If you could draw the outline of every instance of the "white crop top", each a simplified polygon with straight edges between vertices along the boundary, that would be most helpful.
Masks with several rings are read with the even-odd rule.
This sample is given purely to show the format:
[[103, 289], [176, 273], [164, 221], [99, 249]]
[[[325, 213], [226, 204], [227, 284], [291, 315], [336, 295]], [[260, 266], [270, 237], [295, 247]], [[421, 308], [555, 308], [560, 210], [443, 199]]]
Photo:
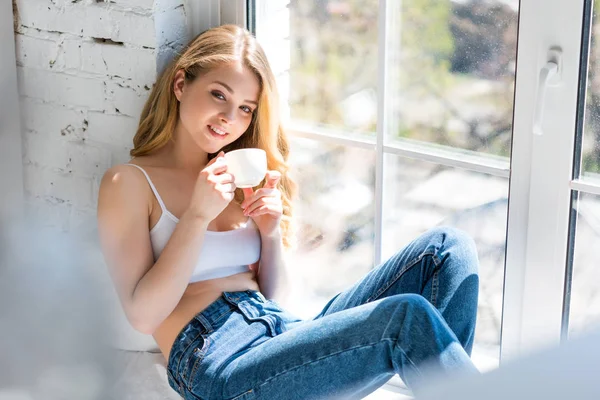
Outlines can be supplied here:
[[[249, 265], [258, 261], [260, 257], [261, 243], [260, 235], [257, 228], [252, 219], [248, 217], [247, 221], [241, 228], [222, 232], [206, 231], [204, 240], [198, 261], [189, 282], [194, 282], [219, 278], [250, 271]], [[179, 220], [170, 212], [166, 208], [156, 188], [145, 170], [136, 164], [124, 164], [136, 167], [143, 172], [162, 210], [160, 218], [150, 232], [150, 237], [155, 261], [157, 260], [172, 234]]]

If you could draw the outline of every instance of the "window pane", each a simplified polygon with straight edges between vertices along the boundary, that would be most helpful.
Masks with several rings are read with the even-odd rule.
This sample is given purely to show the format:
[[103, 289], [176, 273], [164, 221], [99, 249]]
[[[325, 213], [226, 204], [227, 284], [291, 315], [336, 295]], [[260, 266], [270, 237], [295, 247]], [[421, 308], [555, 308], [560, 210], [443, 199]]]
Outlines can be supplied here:
[[387, 45], [391, 62], [388, 67], [390, 96], [388, 111], [391, 124], [387, 137], [392, 140], [406, 138], [474, 151], [509, 157], [511, 140], [518, 15], [518, 1], [495, 0], [483, 2], [460, 2], [432, 0], [404, 0], [400, 2], [390, 2], [392, 15], [391, 32]]
[[376, 131], [377, 113], [377, 58], [378, 0], [346, 1], [328, 1], [298, 0], [290, 2], [290, 112], [292, 120], [355, 131], [372, 132]]
[[577, 223], [576, 228], [572, 278], [570, 296], [569, 335], [576, 335], [586, 331], [600, 323], [600, 271], [598, 267], [597, 249], [600, 242], [600, 197], [594, 195], [581, 193], [576, 206], [577, 214]]
[[598, 18], [599, 6], [598, 1], [595, 1], [592, 19], [592, 37], [589, 55], [588, 76], [585, 121], [584, 133], [582, 153], [583, 157], [582, 173], [586, 178], [592, 177], [596, 174], [600, 173], [600, 73], [598, 70], [600, 67], [600, 42], [598, 41], [600, 33], [600, 24]]
[[[407, 138], [508, 157], [510, 150], [518, 12], [518, 1], [461, 2], [430, 0], [404, 0], [388, 3], [391, 20], [386, 46], [389, 57], [387, 84], [391, 96], [387, 108], [392, 123], [388, 135], [390, 139]], [[289, 3], [289, 54], [270, 46], [267, 50], [270, 61], [278, 65], [289, 61], [289, 76], [285, 75], [283, 91], [289, 94], [290, 117], [295, 122], [337, 129], [347, 132], [374, 135], [377, 127], [378, 39], [378, 0], [331, 1], [297, 0]], [[258, 40], [271, 43], [275, 38], [266, 34], [259, 18]], [[259, 9], [269, 2], [262, 0], [257, 3]]]
[[458, 228], [468, 233], [474, 240], [477, 246], [480, 264], [480, 287], [478, 317], [475, 338], [476, 352], [498, 359], [500, 339], [507, 219], [508, 191], [509, 184], [508, 179], [412, 160], [390, 155], [385, 158], [386, 176], [384, 186], [384, 197], [383, 256], [386, 260], [398, 250], [432, 227], [444, 225]]
[[295, 138], [292, 142], [290, 164], [299, 185], [299, 196], [295, 204], [298, 247], [288, 258], [287, 263], [293, 284], [291, 289], [295, 291], [288, 307], [299, 316], [311, 317], [320, 311], [327, 300], [339, 292], [350, 287], [373, 267], [374, 244], [373, 240], [374, 218], [374, 167], [375, 153], [367, 150], [328, 144], [312, 140]]

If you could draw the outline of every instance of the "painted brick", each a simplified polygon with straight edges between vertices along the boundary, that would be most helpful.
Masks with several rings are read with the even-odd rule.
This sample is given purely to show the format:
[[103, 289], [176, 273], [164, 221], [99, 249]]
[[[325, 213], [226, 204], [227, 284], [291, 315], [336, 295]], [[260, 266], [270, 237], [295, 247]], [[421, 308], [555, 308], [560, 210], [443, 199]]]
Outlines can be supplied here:
[[156, 40], [158, 45], [157, 60], [157, 70], [162, 71], [175, 56], [180, 53], [187, 43], [191, 38], [186, 25], [186, 17], [184, 7], [180, 7], [176, 4], [181, 4], [181, 0], [172, 2], [162, 2], [162, 8], [158, 8], [155, 12]]
[[24, 133], [24, 149], [23, 160], [25, 164], [31, 164], [46, 169], [54, 170], [55, 172], [68, 173], [74, 176], [92, 178], [100, 176], [111, 166], [112, 156], [109, 149], [94, 146], [88, 143], [80, 141], [68, 141], [49, 137], [29, 131]]
[[95, 109], [102, 109], [104, 104], [104, 85], [102, 81], [97, 79], [85, 78], [57, 72], [38, 70], [20, 66], [17, 70], [18, 74], [19, 91], [22, 95], [39, 99], [63, 105], [72, 105], [83, 106]]
[[78, 37], [77, 39], [65, 39], [59, 46], [60, 50], [58, 60], [59, 65], [65, 70], [70, 71], [76, 71], [81, 69], [81, 41]]
[[[19, 23], [27, 27], [39, 29], [47, 31], [70, 33], [83, 36], [85, 30], [89, 30], [90, 27], [84, 28], [88, 19], [95, 21], [99, 21], [106, 18], [104, 11], [106, 7], [89, 7], [89, 8], [70, 6], [67, 10], [66, 6], [57, 6], [48, 1], [35, 1], [21, 0], [16, 3], [19, 11]], [[110, 24], [105, 24], [105, 37], [110, 37]], [[86, 18], [86, 12], [91, 15]]]
[[130, 87], [126, 87], [116, 81], [111, 80], [106, 82], [106, 94], [105, 92], [106, 104], [105, 109], [110, 113], [116, 112], [139, 119], [140, 114], [149, 95], [149, 91], [142, 89], [143, 94], [140, 91]]
[[55, 139], [43, 134], [28, 131], [23, 134], [24, 151], [23, 152], [23, 159], [24, 163], [51, 169], [55, 170], [58, 169], [64, 172], [68, 166], [68, 150], [66, 146], [66, 142]]
[[59, 47], [58, 42], [54, 39], [44, 39], [26, 36], [22, 34], [16, 34], [15, 40], [17, 65], [27, 66], [27, 67], [51, 69], [56, 65], [59, 53]]
[[125, 12], [113, 12], [111, 15], [114, 26], [117, 32], [116, 38], [112, 38], [113, 40], [152, 48], [156, 47], [154, 20], [146, 16], [134, 14], [130, 14]]
[[[155, 0], [111, 0], [106, 2], [61, 0], [16, 0], [20, 18], [16, 40], [19, 90], [23, 124], [24, 162], [24, 181], [28, 209], [37, 222], [64, 231], [87, 227], [95, 231], [95, 209], [101, 176], [110, 166], [127, 162], [141, 111], [156, 77], [157, 46], [169, 47], [172, 54], [182, 43], [172, 38], [182, 38], [187, 34], [181, 0], [170, 3], [159, 10], [154, 9]], [[157, 34], [155, 24], [158, 18], [152, 13], [159, 13], [164, 17], [159, 22], [166, 27], [162, 36]]]
[[87, 72], [132, 79], [147, 85], [151, 85], [156, 79], [156, 57], [154, 49], [132, 48], [122, 45], [98, 43], [91, 41], [82, 42], [82, 69]]
[[20, 32], [15, 35], [16, 47], [17, 65], [40, 69], [44, 69], [56, 71], [75, 70], [79, 70], [81, 62], [81, 38], [73, 35], [42, 31], [22, 27]]
[[129, 8], [147, 10], [152, 10], [154, 6], [154, 0], [110, 0], [110, 2], [114, 4], [123, 8]]
[[91, 207], [95, 204], [96, 200], [93, 196], [92, 183], [93, 179], [73, 176], [73, 174], [57, 172], [31, 164], [24, 165], [24, 182], [26, 194], [35, 197], [40, 197], [51, 200], [59, 204], [64, 202], [81, 207]]
[[128, 147], [132, 146], [132, 140], [137, 129], [138, 121], [136, 118], [122, 115], [112, 115], [94, 112], [89, 112], [89, 118], [88, 135], [90, 140], [95, 142], [107, 144], [120, 147]]
[[106, 170], [111, 167], [111, 152], [109, 149], [95, 146], [89, 143], [79, 141], [75, 142], [67, 142], [65, 146], [67, 154], [67, 170], [76, 176], [94, 178], [103, 175]]
[[47, 1], [32, 1], [20, 0], [18, 4], [20, 23], [24, 26], [48, 31], [69, 33], [89, 37], [109, 39], [114, 41], [134, 44], [140, 46], [155, 47], [155, 30], [154, 23], [150, 13], [146, 15], [112, 7], [110, 3], [97, 3], [87, 4], [75, 3], [68, 6], [58, 7]]
[[114, 166], [120, 164], [126, 163], [131, 159], [130, 152], [129, 154], [130, 149], [128, 148], [123, 148], [121, 149], [116, 149], [112, 152], [111, 157], [111, 166]]
[[84, 111], [70, 109], [56, 104], [48, 103], [44, 103], [39, 100], [31, 98], [23, 97], [21, 99], [22, 121], [25, 129], [34, 131], [55, 138], [64, 137], [71, 139], [81, 138], [84, 134], [84, 130], [87, 124]]

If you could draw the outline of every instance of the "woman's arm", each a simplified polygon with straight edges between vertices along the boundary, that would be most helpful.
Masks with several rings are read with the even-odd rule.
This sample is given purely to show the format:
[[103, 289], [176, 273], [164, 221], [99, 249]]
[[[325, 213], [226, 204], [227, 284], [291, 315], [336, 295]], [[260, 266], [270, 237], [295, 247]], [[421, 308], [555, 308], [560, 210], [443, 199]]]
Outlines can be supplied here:
[[289, 292], [291, 283], [286, 268], [284, 256], [284, 249], [280, 232], [276, 230], [276, 233], [270, 236], [261, 236], [261, 253], [257, 276], [257, 280], [262, 293], [266, 298], [282, 300]]
[[267, 171], [265, 185], [260, 189], [254, 191], [250, 188], [243, 188], [244, 200], [241, 205], [245, 215], [250, 216], [258, 227], [261, 237], [261, 253], [257, 276], [258, 284], [263, 295], [268, 298], [277, 298], [289, 292], [290, 284], [284, 258], [284, 251], [280, 227], [283, 210], [281, 193], [276, 187], [282, 177], [280, 171]]
[[151, 194], [147, 184], [131, 167], [117, 166], [107, 171], [101, 182], [98, 203], [98, 226], [101, 245], [103, 253], [122, 305], [128, 320], [135, 329], [146, 334], [152, 334], [176, 307], [189, 283], [191, 275], [199, 257], [208, 223], [200, 218], [184, 215], [181, 219], [159, 258], [154, 262], [149, 234], [148, 217], [151, 206], [149, 202]]
[[151, 334], [173, 311], [183, 296], [199, 258], [208, 225], [233, 199], [233, 177], [226, 173], [227, 167], [221, 152], [199, 174], [189, 206], [180, 219], [158, 259], [155, 263], [149, 234], [148, 217], [152, 207], [149, 199], [153, 196], [148, 185], [138, 172], [129, 167], [117, 166], [106, 172], [101, 182], [98, 205], [98, 224], [102, 249], [125, 312], [132, 326], [142, 332]]

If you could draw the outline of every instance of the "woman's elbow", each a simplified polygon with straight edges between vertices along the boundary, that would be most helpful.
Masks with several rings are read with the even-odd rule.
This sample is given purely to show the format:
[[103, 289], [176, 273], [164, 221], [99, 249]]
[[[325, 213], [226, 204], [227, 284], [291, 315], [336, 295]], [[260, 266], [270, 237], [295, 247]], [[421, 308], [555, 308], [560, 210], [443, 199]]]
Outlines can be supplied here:
[[144, 334], [151, 335], [155, 332], [158, 326], [155, 322], [149, 320], [149, 318], [141, 316], [136, 313], [131, 312], [127, 314], [127, 318], [131, 326], [137, 331]]
[[137, 331], [144, 334], [151, 335], [156, 331], [156, 326], [147, 322], [143, 321], [135, 320], [130, 320], [130, 323], [133, 328]]

